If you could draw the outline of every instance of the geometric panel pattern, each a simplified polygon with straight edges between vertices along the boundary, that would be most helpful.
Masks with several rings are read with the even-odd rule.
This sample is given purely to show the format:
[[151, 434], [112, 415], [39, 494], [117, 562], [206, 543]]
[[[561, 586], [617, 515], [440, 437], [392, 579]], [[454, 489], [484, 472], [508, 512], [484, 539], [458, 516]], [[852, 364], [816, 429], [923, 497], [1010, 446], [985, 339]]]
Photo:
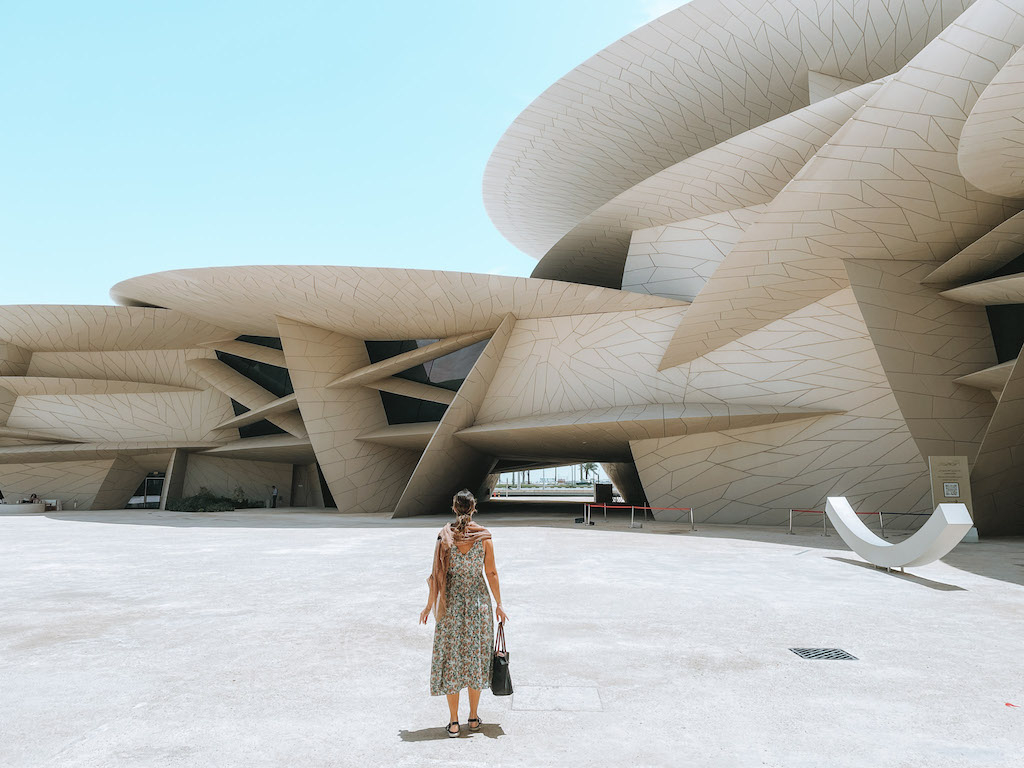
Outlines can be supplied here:
[[1020, 210], [1020, 204], [970, 187], [962, 180], [957, 161], [957, 144], [964, 122], [980, 92], [1024, 40], [1024, 28], [1018, 12], [993, 0], [980, 0], [941, 33], [910, 64], [894, 75], [806, 166], [747, 231], [693, 303], [666, 358], [665, 367], [683, 363], [847, 285], [843, 259], [933, 261], [937, 265]]
[[394, 517], [402, 517], [420, 514], [436, 514], [449, 508], [452, 496], [466, 484], [480, 485], [498, 462], [496, 457], [479, 451], [459, 438], [457, 433], [474, 423], [516, 324], [515, 316], [508, 315], [500, 323], [467, 376], [434, 432], [415, 469], [395, 509]]
[[959, 165], [965, 179], [979, 188], [994, 194], [1016, 197], [1024, 197], [1024, 101], [1024, 49], [1013, 55], [987, 85], [971, 111], [964, 129], [958, 149]]
[[993, 416], [982, 441], [971, 476], [973, 494], [975, 501], [975, 522], [981, 528], [993, 533], [1024, 535], [1024, 506], [1020, 503], [1024, 489], [1024, 472], [1020, 471], [1024, 463], [1024, 366], [1018, 358], [1002, 391]]
[[735, 135], [808, 104], [808, 69], [861, 84], [898, 71], [940, 30], [961, 14], [970, 2], [938, 0], [910, 6], [901, 0], [866, 0], [855, 5], [825, 0], [790, 0], [781, 3], [756, 0], [725, 0], [714, 3], [690, 3], [660, 17], [584, 62], [537, 98], [506, 131], [486, 166], [483, 198], [492, 221], [513, 244], [537, 258], [589, 213], [634, 184], [683, 159]]
[[364, 341], [316, 327], [295, 322], [282, 317], [277, 323], [300, 411], [323, 474], [339, 507], [352, 512], [372, 513], [393, 510], [418, 458], [418, 452], [357, 440], [361, 433], [386, 426], [387, 421], [379, 393], [359, 385], [328, 387], [335, 379], [370, 364]]
[[838, 129], [880, 88], [880, 82], [873, 82], [772, 120], [685, 159], [644, 180], [609, 201], [582, 220], [544, 255], [531, 275], [536, 278], [567, 280], [618, 288], [631, 232], [770, 202]]
[[747, 227], [758, 217], [764, 206], [759, 205], [714, 214], [662, 226], [636, 230], [632, 234], [622, 280], [622, 289], [654, 294], [692, 302], [714, 272], [726, 254], [731, 250]]

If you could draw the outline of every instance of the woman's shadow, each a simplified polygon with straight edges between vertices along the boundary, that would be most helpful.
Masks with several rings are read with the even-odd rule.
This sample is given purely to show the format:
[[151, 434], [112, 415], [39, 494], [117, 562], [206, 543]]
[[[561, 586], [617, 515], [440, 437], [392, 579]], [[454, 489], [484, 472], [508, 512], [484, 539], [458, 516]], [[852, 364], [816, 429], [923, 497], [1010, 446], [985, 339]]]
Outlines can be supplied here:
[[[400, 740], [407, 742], [415, 742], [446, 739], [450, 738], [444, 726], [440, 726], [413, 731], [405, 730], [399, 730]], [[460, 733], [458, 738], [464, 738], [482, 735], [492, 739], [496, 739], [502, 736], [506, 735], [500, 725], [494, 724], [482, 723], [477, 731], [471, 731], [465, 724], [460, 724]]]

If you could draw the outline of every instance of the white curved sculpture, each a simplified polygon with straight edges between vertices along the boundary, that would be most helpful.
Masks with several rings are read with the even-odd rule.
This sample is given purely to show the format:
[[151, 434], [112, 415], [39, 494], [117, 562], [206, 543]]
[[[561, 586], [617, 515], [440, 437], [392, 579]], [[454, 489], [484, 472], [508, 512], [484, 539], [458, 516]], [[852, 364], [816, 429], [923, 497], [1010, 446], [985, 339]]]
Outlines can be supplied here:
[[925, 565], [945, 556], [961, 541], [974, 524], [966, 505], [959, 503], [943, 503], [938, 505], [930, 517], [918, 531], [902, 542], [892, 543], [884, 540], [869, 530], [856, 514], [845, 497], [828, 497], [826, 504], [826, 513], [830, 522], [848, 546], [857, 554], [874, 565], [890, 568]]

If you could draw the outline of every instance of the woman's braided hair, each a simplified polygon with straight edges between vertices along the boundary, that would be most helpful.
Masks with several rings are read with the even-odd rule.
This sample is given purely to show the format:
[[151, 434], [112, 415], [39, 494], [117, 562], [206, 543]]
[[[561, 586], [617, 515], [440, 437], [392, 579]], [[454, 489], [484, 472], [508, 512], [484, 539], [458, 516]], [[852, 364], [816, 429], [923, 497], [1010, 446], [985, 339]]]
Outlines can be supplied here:
[[461, 534], [465, 534], [476, 507], [476, 500], [473, 494], [467, 489], [463, 489], [453, 496], [453, 508], [456, 514], [457, 518], [454, 530]]

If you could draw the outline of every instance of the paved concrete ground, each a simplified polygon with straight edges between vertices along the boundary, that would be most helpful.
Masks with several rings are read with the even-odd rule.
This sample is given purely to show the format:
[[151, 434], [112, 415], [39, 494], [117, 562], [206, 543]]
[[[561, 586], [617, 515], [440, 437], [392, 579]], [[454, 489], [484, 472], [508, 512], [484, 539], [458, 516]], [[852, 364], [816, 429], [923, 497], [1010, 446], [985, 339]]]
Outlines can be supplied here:
[[[143, 511], [0, 517], [0, 766], [7, 768], [296, 766], [786, 766], [982, 766], [992, 768], [1020, 766], [1024, 752], [1024, 541], [962, 545], [944, 561], [899, 577], [860, 566], [837, 538], [743, 528], [703, 528], [694, 535], [667, 523], [627, 532], [621, 519], [586, 530], [570, 522], [574, 511], [514, 515], [510, 506], [480, 516], [494, 532], [516, 695], [508, 699], [482, 694], [483, 733], [448, 740], [445, 700], [427, 695], [433, 625], [417, 625], [438, 518], [407, 521], [296, 512], [240, 512], [211, 515]], [[855, 654], [857, 661], [803, 661], [787, 649], [794, 646], [836, 646]]]

